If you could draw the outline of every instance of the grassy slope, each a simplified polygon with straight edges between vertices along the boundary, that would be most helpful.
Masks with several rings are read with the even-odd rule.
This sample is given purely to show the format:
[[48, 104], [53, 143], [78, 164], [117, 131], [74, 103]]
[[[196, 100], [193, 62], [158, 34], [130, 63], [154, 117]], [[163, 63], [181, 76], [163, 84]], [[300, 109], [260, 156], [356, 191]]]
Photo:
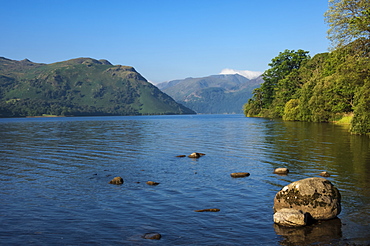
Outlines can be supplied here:
[[[138, 114], [170, 114], [195, 113], [180, 105], [146, 81], [141, 75], [136, 72], [134, 68], [127, 66], [114, 66], [106, 61], [99, 61], [88, 58], [80, 58], [67, 61], [50, 64], [37, 64], [27, 61], [16, 61], [0, 58], [0, 85], [2, 90], [1, 99], [2, 105], [7, 105], [3, 102], [21, 103], [27, 99], [38, 100], [42, 102], [52, 103], [58, 106], [54, 107], [67, 107], [69, 111], [77, 112], [84, 111], [89, 111], [88, 114], [95, 114], [91, 111], [99, 111], [99, 114], [113, 114], [117, 115]], [[48, 114], [51, 112], [42, 112]]]

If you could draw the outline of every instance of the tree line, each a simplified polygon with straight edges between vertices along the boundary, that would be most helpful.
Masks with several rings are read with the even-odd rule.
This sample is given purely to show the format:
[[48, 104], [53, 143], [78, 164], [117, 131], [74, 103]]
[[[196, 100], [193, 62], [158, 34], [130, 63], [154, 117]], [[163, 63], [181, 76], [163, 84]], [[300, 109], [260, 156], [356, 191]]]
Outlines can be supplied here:
[[300, 50], [284, 50], [268, 64], [270, 68], [263, 73], [264, 82], [261, 87], [254, 90], [253, 96], [244, 106], [244, 112], [247, 117], [254, 116], [273, 118], [282, 118], [283, 120], [296, 121], [327, 122], [339, 120], [346, 116], [352, 117], [350, 131], [357, 134], [370, 134], [370, 128], [370, 2], [366, 0], [329, 0], [329, 10], [325, 13], [325, 20], [329, 24], [328, 37], [331, 41], [332, 47], [330, 52], [310, 56], [308, 51]]

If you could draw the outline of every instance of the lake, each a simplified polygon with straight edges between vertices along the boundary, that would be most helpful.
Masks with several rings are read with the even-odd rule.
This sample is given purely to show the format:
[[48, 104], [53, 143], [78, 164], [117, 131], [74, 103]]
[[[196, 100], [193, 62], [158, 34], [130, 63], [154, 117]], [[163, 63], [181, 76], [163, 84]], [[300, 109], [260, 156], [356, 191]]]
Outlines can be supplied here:
[[[216, 245], [370, 245], [370, 139], [366, 136], [350, 135], [346, 127], [332, 124], [295, 122], [287, 122], [258, 118], [247, 118], [242, 115], [175, 115], [165, 116], [33, 118], [0, 119], [0, 243], [9, 245]], [[332, 174], [328, 178], [339, 190], [342, 196], [342, 211], [337, 219], [321, 222], [314, 225], [296, 229], [280, 227], [273, 223], [273, 200], [276, 193], [287, 184], [300, 179], [318, 176], [323, 170]], [[143, 239], [143, 234], [157, 231], [163, 237], [159, 240]], [[291, 172], [285, 176], [273, 175], [273, 170], [278, 167], [287, 167]], [[198, 159], [175, 157], [179, 155], [190, 155], [193, 151], [207, 154]], [[243, 178], [230, 178], [231, 172], [249, 172], [251, 176]], [[117, 175], [125, 180], [123, 185], [107, 184]], [[193, 210], [217, 208], [221, 211], [198, 213]], [[147, 181], [160, 182], [157, 186], [146, 185]]]

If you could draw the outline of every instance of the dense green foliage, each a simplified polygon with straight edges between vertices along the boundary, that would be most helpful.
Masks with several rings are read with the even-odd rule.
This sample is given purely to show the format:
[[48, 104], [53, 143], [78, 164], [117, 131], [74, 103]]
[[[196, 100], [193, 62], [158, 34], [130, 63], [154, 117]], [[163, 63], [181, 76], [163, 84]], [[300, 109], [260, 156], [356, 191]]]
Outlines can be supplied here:
[[215, 75], [199, 78], [187, 78], [182, 80], [178, 80], [166, 82], [157, 85], [160, 89], [172, 97], [178, 102], [198, 113], [209, 114], [234, 113], [242, 113], [242, 108], [245, 101], [252, 97], [253, 90], [261, 84], [262, 80], [261, 78], [252, 79], [250, 80], [238, 74], [234, 74], [232, 75]]
[[177, 103], [167, 95], [163, 93], [156, 87], [149, 83], [131, 67], [118, 65], [114, 66], [105, 60], [96, 60], [88, 58], [81, 58], [50, 64], [43, 64], [33, 63], [28, 60], [16, 61], [0, 57], [0, 117], [15, 117], [51, 115], [64, 116], [101, 115], [132, 115], [155, 114], [177, 114], [196, 113], [191, 110]]
[[[370, 61], [368, 56], [359, 56], [357, 49], [357, 43], [354, 42], [347, 46], [329, 53], [318, 54], [311, 58], [307, 55], [298, 66], [287, 70], [279, 64], [269, 64], [274, 66], [263, 74], [265, 81], [270, 81], [272, 71], [279, 70], [283, 70], [284, 76], [276, 80], [274, 84], [267, 86], [263, 85], [254, 91], [254, 95], [244, 107], [245, 116], [257, 116], [275, 118], [281, 118], [285, 120], [324, 122], [335, 121], [348, 114], [353, 114], [354, 116], [351, 127], [351, 131], [355, 133], [370, 133]], [[293, 55], [302, 52], [286, 51], [280, 54], [277, 58], [290, 59], [283, 55], [289, 53]], [[265, 95], [268, 95], [267, 100]]]
[[306, 51], [286, 50], [273, 59], [268, 70], [263, 73], [264, 82], [261, 87], [254, 90], [253, 96], [244, 106], [244, 112], [246, 116], [256, 116], [274, 118], [282, 118], [283, 120], [298, 121], [327, 122], [336, 121], [344, 117], [353, 116], [350, 129], [351, 133], [364, 134], [370, 134], [370, 128], [370, 4], [368, 0], [331, 0], [329, 9], [326, 14], [326, 19], [330, 26], [328, 33], [335, 49], [328, 53], [318, 54], [311, 58]]

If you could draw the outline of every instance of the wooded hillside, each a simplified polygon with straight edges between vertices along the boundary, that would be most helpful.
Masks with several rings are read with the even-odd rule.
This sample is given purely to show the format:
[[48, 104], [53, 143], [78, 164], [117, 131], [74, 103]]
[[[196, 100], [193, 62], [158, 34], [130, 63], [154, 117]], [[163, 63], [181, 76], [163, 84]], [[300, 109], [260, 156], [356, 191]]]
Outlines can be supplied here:
[[370, 5], [369, 1], [341, 0], [331, 0], [329, 9], [325, 15], [330, 26], [329, 37], [333, 43], [333, 48], [331, 52], [318, 54], [311, 58], [306, 50], [286, 50], [273, 59], [269, 65], [270, 69], [266, 70], [263, 75], [264, 81], [260, 88], [254, 89], [253, 96], [244, 106], [244, 112], [246, 116], [256, 116], [274, 118], [280, 118], [284, 120], [322, 122], [338, 121], [344, 117], [350, 117], [350, 132], [360, 134], [370, 134]]

